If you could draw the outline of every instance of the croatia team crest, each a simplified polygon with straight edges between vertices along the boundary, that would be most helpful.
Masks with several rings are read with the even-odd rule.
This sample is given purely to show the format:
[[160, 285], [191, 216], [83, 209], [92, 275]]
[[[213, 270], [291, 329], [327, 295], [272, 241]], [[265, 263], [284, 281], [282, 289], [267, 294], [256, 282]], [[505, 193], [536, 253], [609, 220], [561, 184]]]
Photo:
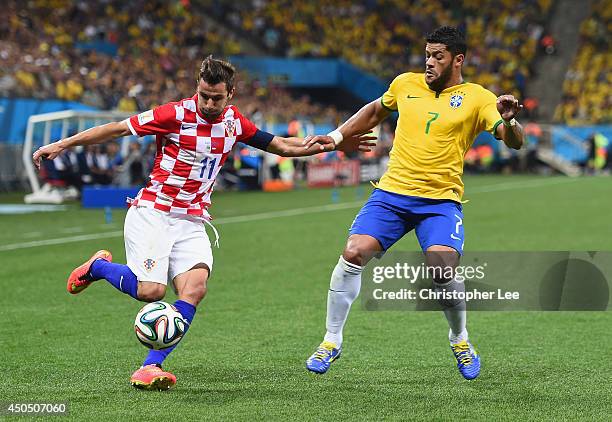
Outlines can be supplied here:
[[455, 109], [459, 108], [462, 104], [465, 93], [461, 92], [456, 92], [451, 94], [450, 102], [449, 104], [451, 108]]
[[225, 121], [225, 126], [226, 132], [228, 137], [234, 137], [235, 135], [235, 131], [236, 127], [235, 124], [235, 120], [231, 119]]
[[151, 271], [154, 267], [156, 265], [156, 261], [155, 261], [151, 259], [146, 259], [144, 262], [144, 266], [147, 271]]

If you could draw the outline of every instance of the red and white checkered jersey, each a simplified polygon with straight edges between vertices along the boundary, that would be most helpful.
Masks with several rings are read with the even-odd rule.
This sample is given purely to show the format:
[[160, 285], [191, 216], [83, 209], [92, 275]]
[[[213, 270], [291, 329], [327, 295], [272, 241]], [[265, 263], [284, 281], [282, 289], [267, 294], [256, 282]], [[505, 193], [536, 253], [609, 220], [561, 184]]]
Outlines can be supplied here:
[[157, 152], [149, 181], [132, 202], [132, 205], [145, 206], [169, 213], [195, 215], [209, 218], [207, 209], [211, 204], [211, 195], [215, 178], [230, 153], [235, 142], [239, 141], [247, 143], [257, 130], [256, 126], [241, 114], [235, 106], [228, 106], [215, 121], [206, 121], [197, 110], [197, 94], [192, 97], [176, 102], [166, 104], [131, 117], [126, 121], [132, 133], [137, 136], [156, 135]]

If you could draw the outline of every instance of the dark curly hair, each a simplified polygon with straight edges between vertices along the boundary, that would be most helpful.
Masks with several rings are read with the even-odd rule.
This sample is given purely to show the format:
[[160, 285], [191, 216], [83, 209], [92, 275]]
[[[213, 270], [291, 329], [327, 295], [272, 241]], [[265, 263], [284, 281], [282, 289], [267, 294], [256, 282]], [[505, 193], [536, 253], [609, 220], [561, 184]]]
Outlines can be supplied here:
[[438, 28], [426, 36], [426, 43], [437, 43], [444, 44], [448, 50], [452, 53], [453, 57], [459, 54], [466, 55], [467, 46], [464, 34], [455, 27], [447, 26], [443, 26]]

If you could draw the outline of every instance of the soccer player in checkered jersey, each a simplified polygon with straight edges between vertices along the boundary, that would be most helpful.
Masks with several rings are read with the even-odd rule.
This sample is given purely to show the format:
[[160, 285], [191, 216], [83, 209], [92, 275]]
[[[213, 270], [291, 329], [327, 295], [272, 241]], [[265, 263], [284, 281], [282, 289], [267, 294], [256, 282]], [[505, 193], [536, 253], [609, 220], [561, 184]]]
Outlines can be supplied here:
[[[209, 56], [202, 62], [197, 79], [197, 92], [191, 97], [146, 111], [123, 121], [104, 124], [39, 148], [32, 157], [38, 168], [41, 158], [53, 159], [65, 149], [79, 145], [99, 144], [119, 137], [131, 135], [137, 136], [156, 135], [157, 151], [150, 180], [131, 203], [124, 223], [124, 235], [127, 265], [113, 263], [111, 252], [104, 250], [99, 251], [72, 272], [68, 278], [67, 289], [70, 294], [80, 293], [94, 281], [105, 279], [118, 290], [138, 300], [148, 302], [160, 300], [165, 296], [167, 282], [171, 281], [178, 296], [175, 306], [190, 326], [197, 306], [204, 297], [213, 262], [211, 245], [203, 223], [211, 218], [208, 213], [214, 181], [236, 142], [241, 142], [271, 153], [290, 157], [305, 156], [336, 149], [333, 141], [322, 141], [305, 149], [302, 138], [284, 138], [260, 130], [229, 103], [234, 93], [234, 67], [229, 63]], [[132, 386], [145, 389], [168, 389], [176, 383], [176, 377], [161, 366], [174, 347], [162, 350], [150, 350], [142, 366], [131, 377]], [[344, 151], [370, 150], [374, 138], [365, 135], [354, 137], [337, 149]]]

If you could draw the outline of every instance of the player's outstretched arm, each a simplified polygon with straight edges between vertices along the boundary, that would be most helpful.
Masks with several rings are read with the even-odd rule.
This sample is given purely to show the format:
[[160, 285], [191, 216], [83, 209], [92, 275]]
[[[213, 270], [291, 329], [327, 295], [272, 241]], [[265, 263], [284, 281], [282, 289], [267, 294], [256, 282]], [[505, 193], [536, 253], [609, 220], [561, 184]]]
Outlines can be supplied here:
[[525, 137], [523, 127], [515, 118], [523, 107], [513, 95], [503, 95], [498, 97], [496, 103], [497, 109], [503, 120], [503, 123], [497, 127], [497, 136], [502, 139], [507, 147], [519, 150], [524, 143]]
[[37, 168], [40, 168], [40, 162], [42, 158], [51, 160], [55, 158], [64, 150], [75, 146], [97, 144], [105, 142], [123, 136], [131, 135], [130, 129], [125, 121], [113, 122], [91, 128], [67, 138], [49, 144], [41, 147], [33, 153], [33, 161]]
[[346, 152], [354, 152], [359, 151], [366, 152], [376, 145], [373, 141], [377, 138], [369, 132], [348, 137], [341, 145], [336, 145], [332, 138], [326, 137], [314, 142], [306, 148], [303, 145], [315, 136], [310, 136], [303, 138], [291, 137], [287, 138], [275, 136], [267, 147], [267, 152], [273, 153], [281, 156], [292, 157], [308, 156], [324, 152], [339, 150]]
[[340, 147], [346, 140], [358, 135], [367, 133], [382, 122], [385, 118], [389, 116], [390, 111], [382, 106], [381, 99], [379, 98], [364, 106], [337, 129], [327, 135], [320, 135], [310, 138], [306, 138], [304, 141], [305, 148], [309, 148], [316, 143], [324, 143], [333, 142]]

